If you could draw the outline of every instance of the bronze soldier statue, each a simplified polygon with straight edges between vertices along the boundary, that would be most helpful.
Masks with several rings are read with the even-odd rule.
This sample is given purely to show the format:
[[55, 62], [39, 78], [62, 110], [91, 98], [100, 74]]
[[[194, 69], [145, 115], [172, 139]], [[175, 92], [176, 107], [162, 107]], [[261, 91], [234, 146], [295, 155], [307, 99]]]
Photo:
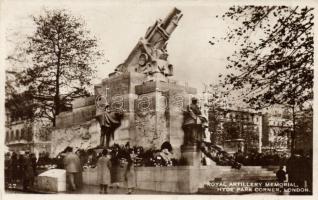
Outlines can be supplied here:
[[96, 118], [99, 123], [101, 128], [100, 147], [109, 147], [110, 141], [112, 139], [114, 139], [114, 133], [117, 128], [121, 125], [121, 120], [123, 117], [123, 113], [120, 111], [110, 111], [109, 109], [109, 105], [106, 105], [105, 110], [105, 111], [103, 114], [96, 116]]
[[202, 114], [198, 105], [198, 99], [194, 97], [191, 100], [191, 104], [187, 106], [186, 110], [184, 112], [184, 121], [183, 125], [184, 135], [184, 145], [187, 146], [196, 146], [197, 142], [199, 142], [202, 140], [201, 138], [204, 131], [207, 126], [207, 120], [206, 118], [202, 116]]

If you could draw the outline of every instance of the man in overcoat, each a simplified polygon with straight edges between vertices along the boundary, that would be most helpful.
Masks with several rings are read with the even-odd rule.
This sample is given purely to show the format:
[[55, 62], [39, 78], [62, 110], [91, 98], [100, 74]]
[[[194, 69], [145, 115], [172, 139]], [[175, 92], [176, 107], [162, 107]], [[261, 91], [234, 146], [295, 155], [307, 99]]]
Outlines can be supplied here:
[[71, 190], [76, 190], [78, 186], [76, 186], [75, 182], [75, 178], [77, 175], [77, 174], [81, 172], [81, 165], [79, 157], [74, 153], [73, 152], [73, 148], [71, 147], [67, 147], [66, 152], [67, 153], [64, 159], [64, 168], [65, 166], [67, 180], [71, 187]]

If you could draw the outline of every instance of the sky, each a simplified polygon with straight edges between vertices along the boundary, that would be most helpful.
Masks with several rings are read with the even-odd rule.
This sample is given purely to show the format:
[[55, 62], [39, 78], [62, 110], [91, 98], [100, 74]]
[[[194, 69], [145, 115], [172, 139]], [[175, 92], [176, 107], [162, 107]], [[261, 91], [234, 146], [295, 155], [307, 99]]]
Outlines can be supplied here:
[[97, 67], [97, 77], [93, 83], [99, 82], [115, 69], [115, 67], [124, 61], [137, 43], [141, 36], [143, 37], [148, 27], [154, 24], [157, 19], [164, 19], [173, 7], [176, 7], [182, 11], [183, 15], [176, 30], [174, 32], [168, 42], [169, 61], [174, 67], [174, 74], [173, 79], [177, 80], [179, 84], [187, 84], [196, 88], [200, 91], [203, 87], [203, 83], [208, 84], [218, 82], [218, 75], [225, 72], [226, 58], [232, 54], [234, 46], [226, 43], [218, 43], [212, 46], [208, 42], [214, 37], [221, 37], [226, 33], [228, 24], [215, 15], [221, 15], [230, 7], [226, 5], [183, 3], [179, 3], [175, 1], [163, 3], [147, 3], [144, 1], [124, 1], [93, 1], [28, 1], [15, 0], [9, 1], [5, 4], [5, 9], [6, 47], [8, 53], [15, 47], [16, 43], [32, 33], [35, 29], [31, 16], [40, 14], [45, 9], [50, 9], [61, 8], [69, 10], [73, 15], [82, 17], [86, 24], [87, 29], [91, 31], [91, 34], [97, 37], [99, 46], [105, 55], [104, 59], [110, 61]]

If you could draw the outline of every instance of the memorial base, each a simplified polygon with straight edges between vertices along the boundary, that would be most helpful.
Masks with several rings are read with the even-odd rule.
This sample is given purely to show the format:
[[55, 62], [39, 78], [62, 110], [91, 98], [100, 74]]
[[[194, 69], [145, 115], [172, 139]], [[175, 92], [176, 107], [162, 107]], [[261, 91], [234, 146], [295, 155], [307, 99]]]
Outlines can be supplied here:
[[182, 146], [181, 149], [181, 157], [185, 159], [186, 161], [186, 165], [193, 166], [200, 166], [201, 164], [202, 154], [200, 150], [198, 149], [197, 145], [189, 145], [185, 146]]
[[48, 192], [52, 193], [65, 192], [66, 190], [66, 174], [65, 170], [61, 169], [51, 169], [37, 176], [35, 180], [34, 189], [39, 192]]

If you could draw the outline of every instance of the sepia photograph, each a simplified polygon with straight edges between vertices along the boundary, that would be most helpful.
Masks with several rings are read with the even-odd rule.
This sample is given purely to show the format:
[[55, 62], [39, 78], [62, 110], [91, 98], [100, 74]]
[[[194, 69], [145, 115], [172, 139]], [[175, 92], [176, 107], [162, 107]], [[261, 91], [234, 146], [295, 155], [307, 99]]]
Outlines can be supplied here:
[[3, 129], [3, 166], [1, 170], [3, 181], [2, 196], [13, 198], [17, 195], [41, 194], [47, 197], [87, 194], [105, 195], [109, 197], [121, 195], [196, 195], [206, 197], [238, 195], [248, 198], [263, 195], [270, 198], [299, 195], [310, 198], [315, 195], [313, 178], [315, 149], [313, 131], [314, 113], [314, 17], [316, 10], [314, 1], [281, 1], [257, 3], [209, 1], [115, 1], [85, 0], [73, 1], [11, 0], [0, 2], [3, 69]]

